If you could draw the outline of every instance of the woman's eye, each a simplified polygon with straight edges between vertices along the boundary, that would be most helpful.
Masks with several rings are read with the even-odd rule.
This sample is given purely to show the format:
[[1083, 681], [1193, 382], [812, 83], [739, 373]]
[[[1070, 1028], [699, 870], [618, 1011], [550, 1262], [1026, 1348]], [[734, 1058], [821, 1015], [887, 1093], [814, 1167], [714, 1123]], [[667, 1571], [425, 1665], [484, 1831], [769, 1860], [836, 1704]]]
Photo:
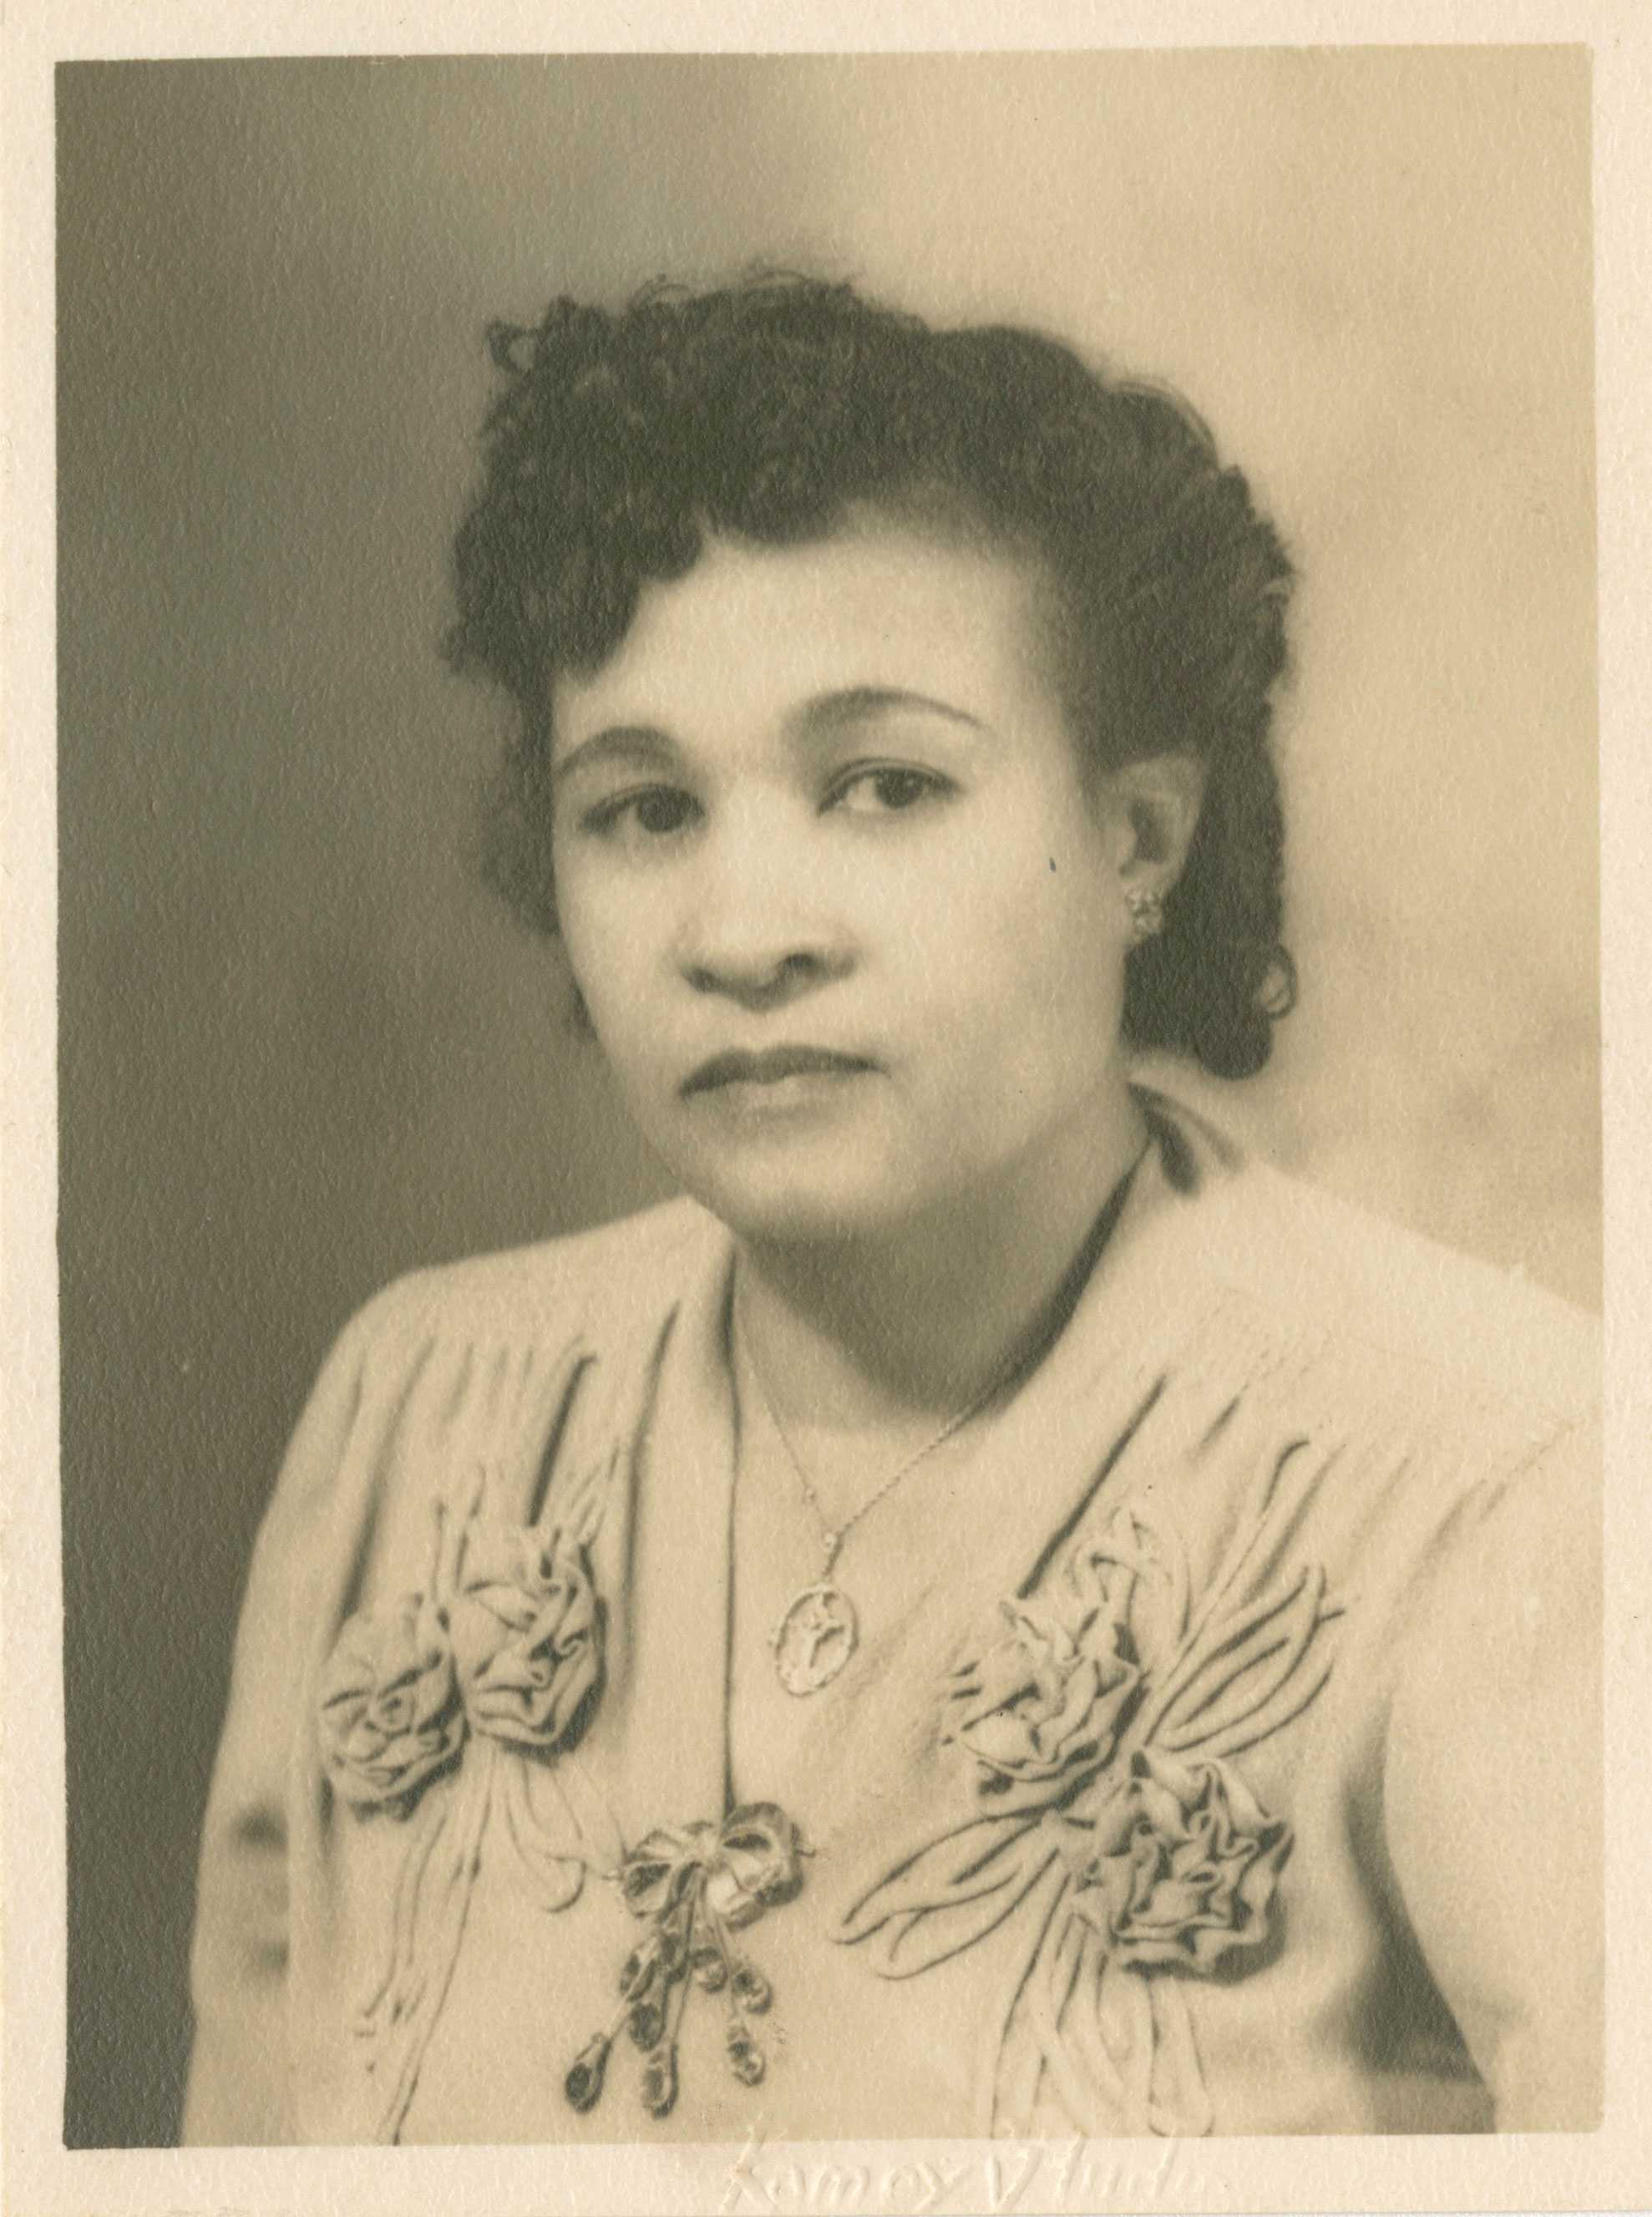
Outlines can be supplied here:
[[587, 811], [583, 820], [586, 829], [597, 834], [649, 840], [667, 838], [684, 829], [694, 818], [698, 806], [692, 795], [678, 788], [653, 787], [612, 796]]
[[891, 813], [907, 811], [925, 801], [938, 799], [952, 789], [949, 781], [934, 773], [903, 766], [874, 766], [858, 771], [838, 784], [832, 797], [832, 805], [855, 813]]

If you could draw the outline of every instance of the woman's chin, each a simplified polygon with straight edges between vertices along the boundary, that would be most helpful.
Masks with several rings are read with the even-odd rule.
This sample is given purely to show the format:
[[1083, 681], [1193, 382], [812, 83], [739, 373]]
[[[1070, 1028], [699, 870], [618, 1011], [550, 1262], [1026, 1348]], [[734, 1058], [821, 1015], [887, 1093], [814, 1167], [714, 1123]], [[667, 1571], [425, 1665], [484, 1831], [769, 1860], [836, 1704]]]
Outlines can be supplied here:
[[878, 1164], [863, 1158], [838, 1163], [722, 1164], [709, 1174], [702, 1164], [674, 1165], [685, 1188], [738, 1238], [749, 1242], [828, 1243], [895, 1233], [922, 1212], [912, 1180], [881, 1171]]

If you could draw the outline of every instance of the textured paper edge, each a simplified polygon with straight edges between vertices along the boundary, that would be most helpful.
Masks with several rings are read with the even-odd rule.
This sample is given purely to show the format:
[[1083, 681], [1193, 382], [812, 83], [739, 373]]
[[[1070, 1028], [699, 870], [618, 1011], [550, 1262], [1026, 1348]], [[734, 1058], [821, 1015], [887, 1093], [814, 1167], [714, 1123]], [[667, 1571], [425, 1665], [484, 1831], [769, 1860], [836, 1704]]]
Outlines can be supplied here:
[[[576, 0], [545, 5], [241, 5], [29, 0], [4, 12], [8, 518], [3, 707], [4, 1121], [2, 1127], [7, 1507], [3, 1614], [6, 1658], [4, 2138], [7, 2217], [114, 2217], [116, 2213], [613, 2212], [824, 2208], [1022, 2210], [1639, 2209], [1652, 2202], [1652, 1921], [1643, 1875], [1652, 1789], [1643, 1753], [1648, 1743], [1648, 1615], [1642, 1566], [1652, 1557], [1645, 1443], [1651, 1439], [1652, 1200], [1644, 1168], [1652, 1127], [1641, 1103], [1652, 1074], [1652, 665], [1644, 579], [1652, 573], [1647, 456], [1652, 441], [1652, 19], [1637, 0]], [[968, 2143], [811, 2143], [795, 2151], [620, 2145], [611, 2148], [66, 2152], [63, 2148], [64, 1830], [59, 1541], [56, 1498], [52, 69], [55, 60], [214, 54], [1581, 43], [1593, 51], [1596, 238], [1608, 1345], [1608, 1915], [1607, 2120], [1600, 2133], [1488, 2139], [1287, 2139], [1249, 2141], [1088, 2144], [1075, 2179], [1070, 2150]]]

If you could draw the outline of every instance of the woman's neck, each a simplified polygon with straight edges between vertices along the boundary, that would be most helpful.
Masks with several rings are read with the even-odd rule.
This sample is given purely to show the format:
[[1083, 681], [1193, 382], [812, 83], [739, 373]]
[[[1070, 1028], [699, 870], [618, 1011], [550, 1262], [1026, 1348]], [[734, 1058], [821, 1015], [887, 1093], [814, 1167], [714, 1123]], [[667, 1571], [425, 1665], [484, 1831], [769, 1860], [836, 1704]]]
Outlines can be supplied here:
[[1135, 1097], [1123, 1085], [1034, 1159], [1016, 1164], [989, 1194], [888, 1230], [823, 1241], [742, 1239], [737, 1317], [747, 1352], [790, 1436], [819, 1442], [878, 1432], [891, 1440], [932, 1428], [994, 1390], [1040, 1349], [1060, 1320], [1069, 1282], [1088, 1260], [1088, 1241], [1106, 1204], [1142, 1154], [1148, 1130]]

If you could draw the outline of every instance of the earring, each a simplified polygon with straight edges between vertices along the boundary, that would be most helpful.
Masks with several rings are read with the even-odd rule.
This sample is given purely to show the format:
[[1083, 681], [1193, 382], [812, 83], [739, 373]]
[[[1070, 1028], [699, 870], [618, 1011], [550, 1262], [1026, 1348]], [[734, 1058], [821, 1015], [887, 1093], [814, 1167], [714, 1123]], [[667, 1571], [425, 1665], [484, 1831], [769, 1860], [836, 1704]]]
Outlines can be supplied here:
[[1136, 887], [1126, 892], [1125, 899], [1131, 917], [1135, 937], [1138, 943], [1151, 938], [1162, 929], [1164, 919], [1162, 897], [1156, 892], [1146, 887]]

